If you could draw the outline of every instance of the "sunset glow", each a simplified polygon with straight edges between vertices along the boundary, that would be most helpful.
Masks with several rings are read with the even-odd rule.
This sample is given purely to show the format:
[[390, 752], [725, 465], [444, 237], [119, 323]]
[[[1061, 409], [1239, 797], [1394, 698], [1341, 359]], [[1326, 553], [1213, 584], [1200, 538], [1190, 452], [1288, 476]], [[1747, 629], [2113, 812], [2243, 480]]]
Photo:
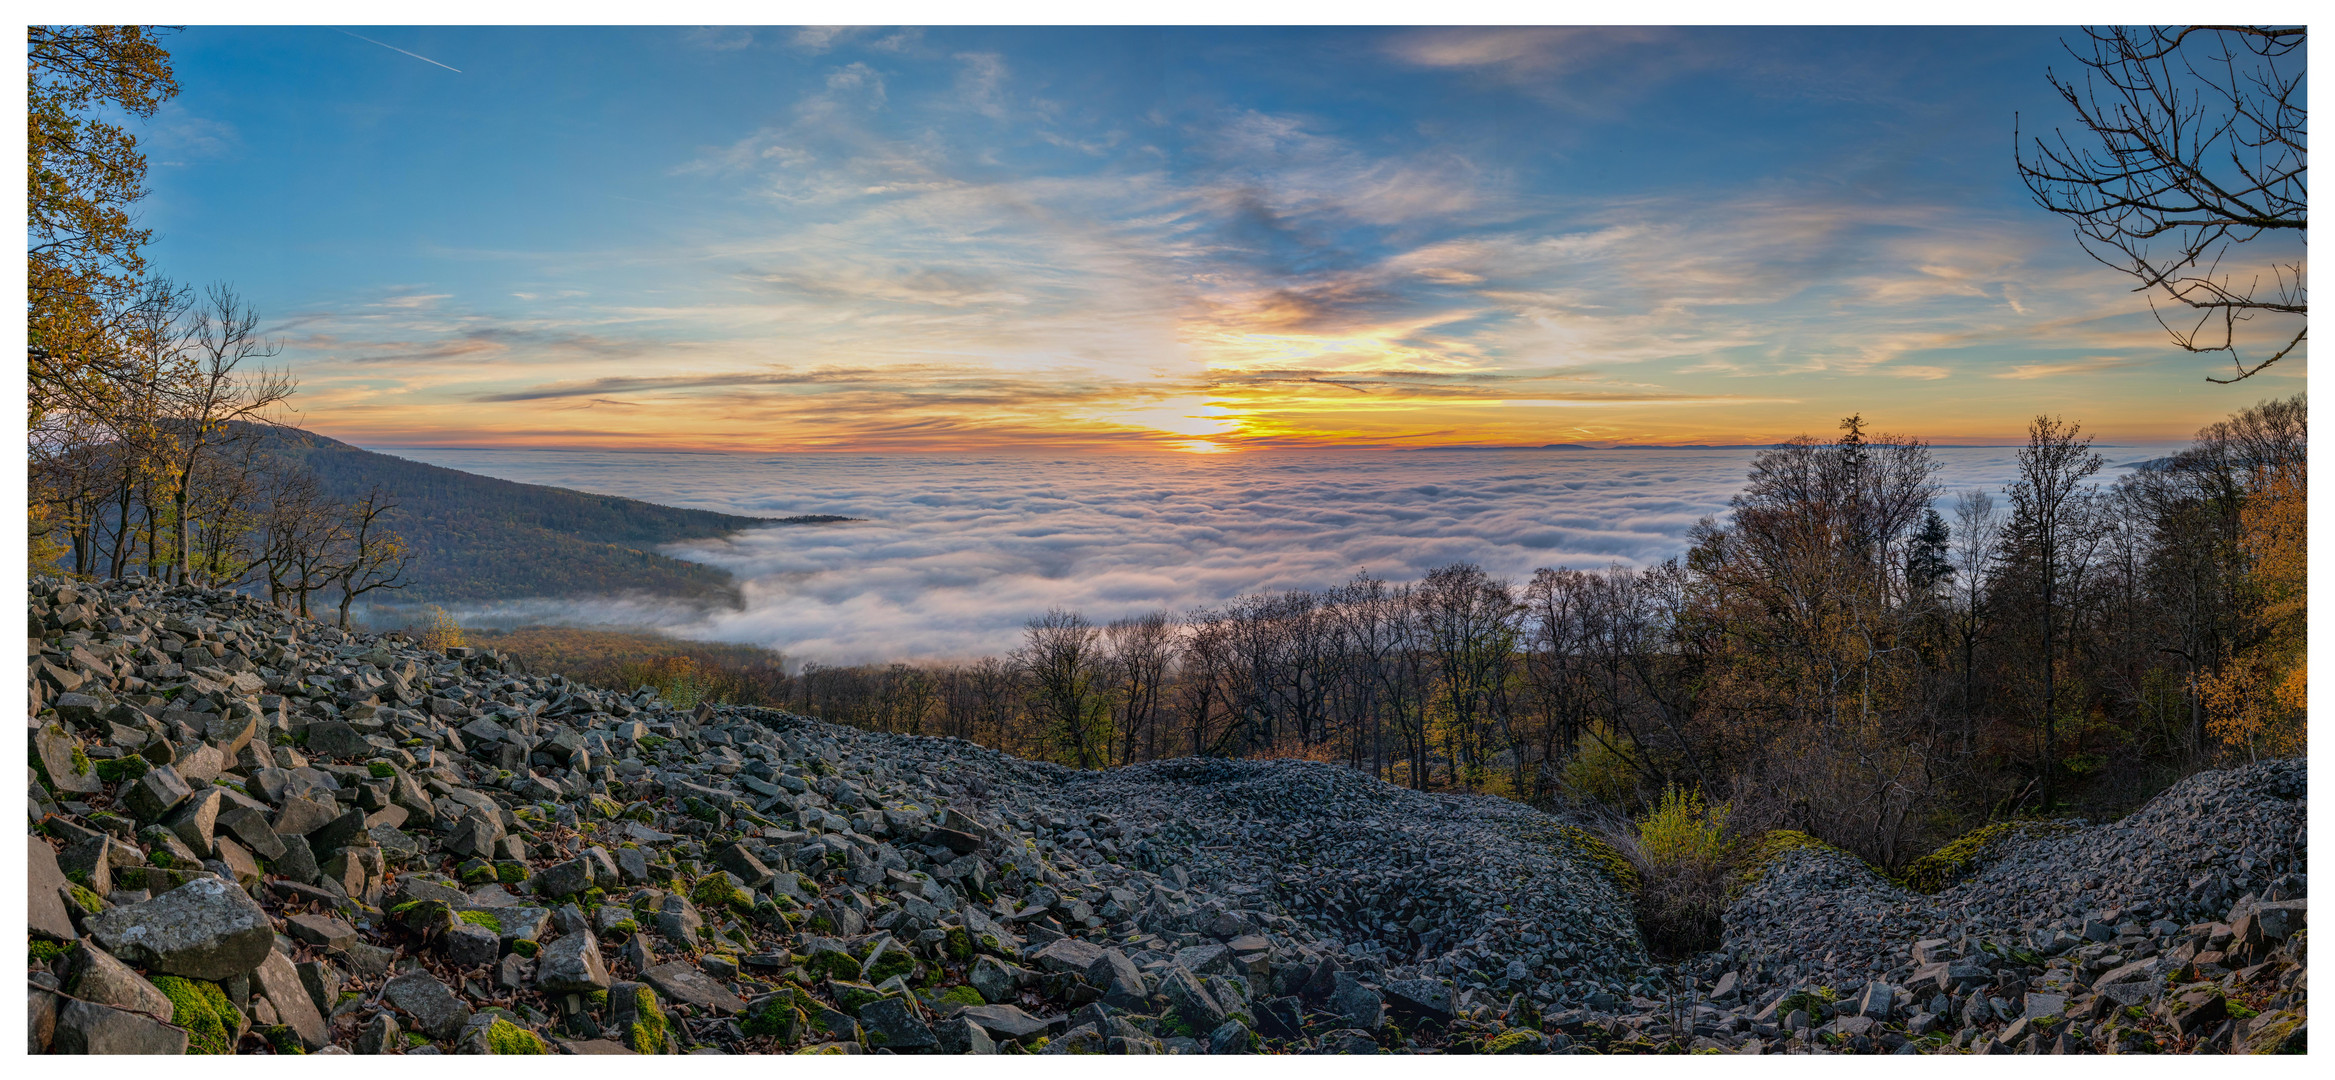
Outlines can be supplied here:
[[[1756, 442], [1827, 430], [1851, 411], [1948, 443], [2014, 440], [2036, 410], [2084, 408], [2110, 438], [2179, 438], [2236, 406], [2301, 387], [2308, 360], [2295, 357], [2240, 391], [2207, 386], [2209, 361], [2177, 352], [2124, 278], [2085, 259], [2057, 219], [2030, 204], [2009, 165], [2012, 115], [2058, 117], [2043, 71], [2059, 54], [2056, 30], [985, 30], [383, 29], [373, 37], [445, 61], [459, 72], [323, 29], [192, 27], [174, 43], [184, 92], [143, 130], [157, 192], [144, 206], [159, 261], [235, 282], [263, 310], [299, 383], [300, 423], [363, 444], [797, 451], [1083, 448], [1207, 453], [1274, 447]], [[619, 63], [635, 74], [616, 85], [592, 74]]]

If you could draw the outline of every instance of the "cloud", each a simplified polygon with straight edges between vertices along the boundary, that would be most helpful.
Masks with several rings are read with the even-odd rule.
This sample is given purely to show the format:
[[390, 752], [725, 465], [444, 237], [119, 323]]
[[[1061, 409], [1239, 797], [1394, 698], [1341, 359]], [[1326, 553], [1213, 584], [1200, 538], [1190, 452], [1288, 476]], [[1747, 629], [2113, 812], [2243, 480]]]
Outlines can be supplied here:
[[193, 160], [220, 158], [231, 154], [242, 146], [240, 131], [230, 123], [194, 114], [179, 102], [171, 101], [163, 104], [143, 126], [139, 137], [143, 148], [159, 166], [182, 166]]
[[2029, 380], [2074, 375], [2090, 375], [2108, 371], [2134, 368], [2140, 366], [2137, 361], [2123, 357], [2099, 356], [2068, 362], [2023, 364], [1993, 374], [1994, 379]]
[[[685, 636], [768, 645], [801, 660], [840, 663], [996, 655], [1017, 646], [1024, 622], [1056, 605], [1102, 620], [1157, 610], [1180, 613], [1260, 591], [1333, 587], [1362, 569], [1391, 580], [1414, 580], [1433, 567], [1465, 559], [1516, 582], [1543, 566], [1647, 565], [1681, 552], [1693, 521], [1725, 512], [1753, 451], [1283, 452], [1232, 457], [1009, 453], [907, 458], [878, 455], [733, 455], [437, 450], [400, 452], [449, 467], [702, 508], [775, 516], [828, 512], [867, 519], [859, 523], [765, 529], [666, 551], [732, 571], [742, 581], [746, 610], [708, 616], [675, 610], [580, 613], [665, 624]], [[2002, 486], [2015, 472], [2012, 448], [1939, 448], [1944, 490]]]

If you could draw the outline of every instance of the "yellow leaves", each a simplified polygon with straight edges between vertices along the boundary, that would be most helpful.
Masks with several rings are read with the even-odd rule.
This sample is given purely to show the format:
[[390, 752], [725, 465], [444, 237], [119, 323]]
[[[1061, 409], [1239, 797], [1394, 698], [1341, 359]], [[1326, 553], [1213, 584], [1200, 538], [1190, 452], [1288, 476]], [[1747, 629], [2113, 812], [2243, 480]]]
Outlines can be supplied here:
[[2209, 713], [2208, 730], [2226, 746], [2279, 757], [2303, 752], [2306, 744], [2307, 670], [2307, 485], [2304, 467], [2296, 463], [2257, 471], [2241, 514], [2242, 542], [2250, 562], [2251, 578], [2263, 601], [2252, 619], [2258, 642], [2234, 654], [2222, 671], [2208, 677], [2202, 688]]
[[423, 650], [441, 652], [449, 648], [458, 647], [464, 644], [463, 629], [454, 618], [440, 606], [432, 605], [426, 609], [426, 620], [416, 639], [417, 646]]

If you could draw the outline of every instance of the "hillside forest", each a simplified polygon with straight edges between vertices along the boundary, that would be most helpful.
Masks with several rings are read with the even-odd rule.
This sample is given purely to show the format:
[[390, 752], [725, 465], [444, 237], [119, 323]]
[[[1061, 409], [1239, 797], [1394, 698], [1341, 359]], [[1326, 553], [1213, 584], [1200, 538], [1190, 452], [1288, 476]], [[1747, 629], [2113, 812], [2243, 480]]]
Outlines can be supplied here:
[[2030, 816], [2113, 816], [2191, 772], [2220, 762], [2299, 753], [2304, 742], [2304, 400], [2299, 396], [2246, 409], [2201, 431], [2188, 449], [2101, 485], [2102, 458], [2076, 423], [2037, 417], [2008, 491], [1940, 491], [1929, 447], [1918, 439], [1868, 433], [1854, 416], [1829, 441], [1803, 437], [1758, 454], [1727, 518], [1700, 522], [1684, 555], [1647, 568], [1549, 568], [1514, 582], [1462, 563], [1405, 583], [1360, 576], [1335, 590], [1247, 596], [1216, 609], [1098, 622], [1057, 610], [1030, 621], [1018, 651], [965, 663], [787, 667], [782, 657], [635, 634], [534, 628], [490, 639], [495, 647], [538, 663], [564, 663], [609, 686], [657, 685], [671, 696], [776, 705], [865, 728], [957, 738], [1088, 769], [1190, 754], [1332, 760], [1418, 790], [1486, 792], [1548, 806], [1639, 816], [1668, 801], [1709, 826], [1723, 813], [1737, 831], [1796, 830], [1895, 868], [1972, 827]]

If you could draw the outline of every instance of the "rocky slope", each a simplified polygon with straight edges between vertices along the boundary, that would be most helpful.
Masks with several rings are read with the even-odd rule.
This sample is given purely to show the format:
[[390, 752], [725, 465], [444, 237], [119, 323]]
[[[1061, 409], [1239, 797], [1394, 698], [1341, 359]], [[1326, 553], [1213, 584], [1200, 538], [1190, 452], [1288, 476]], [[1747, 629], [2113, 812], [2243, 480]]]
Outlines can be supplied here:
[[1729, 914], [1727, 948], [1683, 966], [1650, 963], [1631, 923], [1629, 901], [1549, 816], [1496, 799], [1410, 793], [1325, 764], [1180, 760], [1091, 774], [1015, 759], [959, 741], [866, 733], [758, 708], [671, 710], [651, 697], [591, 690], [475, 649], [425, 653], [400, 640], [341, 634], [224, 592], [35, 581], [31, 592], [31, 1039], [34, 1052], [660, 1053], [665, 1052], [987, 1053], [2048, 1051], [2290, 1048], [2303, 1042], [2302, 763], [2275, 763], [2195, 778], [2122, 823], [2009, 845], [1979, 875], [1935, 897], [1903, 894], [1842, 853], [1805, 849], [1776, 861]]

